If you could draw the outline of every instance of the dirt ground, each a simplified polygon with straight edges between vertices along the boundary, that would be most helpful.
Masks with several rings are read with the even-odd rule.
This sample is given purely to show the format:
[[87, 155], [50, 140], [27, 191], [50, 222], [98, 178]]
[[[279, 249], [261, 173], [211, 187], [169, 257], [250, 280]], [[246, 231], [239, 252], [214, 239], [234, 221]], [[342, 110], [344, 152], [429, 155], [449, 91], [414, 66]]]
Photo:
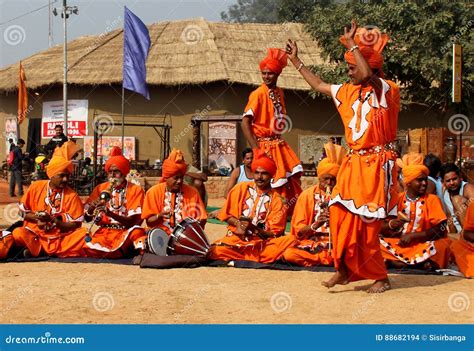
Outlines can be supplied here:
[[[282, 271], [224, 268], [171, 269], [167, 270], [147, 269], [131, 266], [104, 263], [97, 264], [37, 262], [33, 263], [0, 263], [1, 288], [0, 293], [0, 323], [7, 323], [236, 323], [353, 323], [357, 324], [378, 323], [444, 323], [453, 324], [474, 322], [473, 308], [470, 303], [473, 298], [473, 280], [451, 277], [427, 275], [390, 275], [394, 289], [379, 295], [368, 295], [362, 290], [370, 285], [369, 281], [358, 282], [328, 290], [321, 286], [321, 282], [329, 278], [332, 273], [296, 271]], [[206, 228], [210, 241], [222, 236], [226, 233], [224, 225], [209, 224]], [[0, 223], [4, 223], [13, 207], [4, 204], [0, 205]], [[213, 206], [221, 204], [218, 200]]]

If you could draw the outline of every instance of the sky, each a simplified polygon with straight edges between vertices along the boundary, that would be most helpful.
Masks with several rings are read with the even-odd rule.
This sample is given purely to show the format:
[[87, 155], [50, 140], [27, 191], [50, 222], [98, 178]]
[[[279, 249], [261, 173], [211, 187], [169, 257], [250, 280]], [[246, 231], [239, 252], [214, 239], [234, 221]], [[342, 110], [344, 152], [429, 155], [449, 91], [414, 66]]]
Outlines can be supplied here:
[[[237, 0], [67, 0], [68, 6], [77, 6], [79, 15], [71, 14], [68, 20], [67, 32], [68, 42], [83, 35], [97, 35], [123, 27], [123, 9], [125, 5], [147, 24], [170, 20], [188, 19], [202, 17], [208, 21], [221, 21], [220, 13], [227, 10], [229, 6], [237, 2]], [[51, 21], [53, 46], [63, 44], [63, 19], [59, 16], [49, 15], [48, 3], [52, 3], [51, 8], [57, 7], [60, 14], [63, 0], [0, 0], [0, 69], [49, 48], [49, 25]]]

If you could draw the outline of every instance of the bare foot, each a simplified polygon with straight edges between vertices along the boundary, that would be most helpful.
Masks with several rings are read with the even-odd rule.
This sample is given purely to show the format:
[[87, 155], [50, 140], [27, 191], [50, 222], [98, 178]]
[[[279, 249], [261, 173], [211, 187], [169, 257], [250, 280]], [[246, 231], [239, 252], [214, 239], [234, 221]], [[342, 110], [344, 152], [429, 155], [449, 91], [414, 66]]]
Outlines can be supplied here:
[[327, 281], [322, 282], [321, 284], [327, 288], [331, 288], [336, 285], [345, 285], [349, 283], [348, 277], [347, 276], [347, 272], [343, 271], [336, 271], [336, 273]]
[[392, 287], [388, 278], [385, 279], [381, 280], [376, 280], [373, 284], [366, 292], [369, 293], [382, 293], [390, 289]]

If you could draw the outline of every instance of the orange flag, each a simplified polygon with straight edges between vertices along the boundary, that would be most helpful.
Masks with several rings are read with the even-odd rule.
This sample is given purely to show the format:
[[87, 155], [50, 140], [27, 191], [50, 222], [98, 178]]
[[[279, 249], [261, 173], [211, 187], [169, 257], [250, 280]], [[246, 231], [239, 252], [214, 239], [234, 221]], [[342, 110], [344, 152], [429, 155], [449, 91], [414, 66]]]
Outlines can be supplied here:
[[28, 97], [27, 90], [25, 82], [26, 79], [24, 70], [22, 65], [20, 61], [19, 71], [19, 75], [18, 106], [18, 124], [21, 124], [26, 117], [27, 112], [28, 108]]

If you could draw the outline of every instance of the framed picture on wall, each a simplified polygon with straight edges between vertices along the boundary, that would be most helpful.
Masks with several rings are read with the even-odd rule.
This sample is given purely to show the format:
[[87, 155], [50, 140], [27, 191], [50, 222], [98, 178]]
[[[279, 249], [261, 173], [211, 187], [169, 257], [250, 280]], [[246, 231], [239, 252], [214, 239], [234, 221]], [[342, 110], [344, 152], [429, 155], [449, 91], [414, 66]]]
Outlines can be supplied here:
[[341, 143], [342, 147], [348, 148], [343, 135], [339, 135], [335, 134], [331, 135], [298, 135], [298, 142], [299, 158], [303, 164], [316, 164], [321, 158], [323, 154], [324, 144], [328, 143], [331, 138], [336, 138], [337, 143]]

